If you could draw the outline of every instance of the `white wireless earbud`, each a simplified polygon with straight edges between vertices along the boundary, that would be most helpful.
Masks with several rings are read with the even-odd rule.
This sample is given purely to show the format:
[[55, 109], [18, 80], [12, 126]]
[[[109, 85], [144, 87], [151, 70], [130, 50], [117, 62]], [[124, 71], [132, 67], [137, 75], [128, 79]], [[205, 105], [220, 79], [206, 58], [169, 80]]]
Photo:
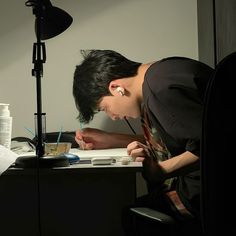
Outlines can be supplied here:
[[124, 89], [120, 87], [118, 87], [117, 86], [116, 91], [120, 93], [121, 96], [124, 96]]

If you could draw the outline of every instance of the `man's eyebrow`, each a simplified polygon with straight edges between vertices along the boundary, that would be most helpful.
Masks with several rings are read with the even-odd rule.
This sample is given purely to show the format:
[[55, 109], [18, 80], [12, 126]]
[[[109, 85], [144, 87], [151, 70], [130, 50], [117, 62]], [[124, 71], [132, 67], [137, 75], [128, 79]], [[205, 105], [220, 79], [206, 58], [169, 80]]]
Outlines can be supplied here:
[[98, 107], [97, 110], [98, 112], [102, 111], [106, 111], [106, 107]]
[[104, 108], [98, 108], [97, 111], [98, 111], [101, 112], [99, 111], [104, 111]]

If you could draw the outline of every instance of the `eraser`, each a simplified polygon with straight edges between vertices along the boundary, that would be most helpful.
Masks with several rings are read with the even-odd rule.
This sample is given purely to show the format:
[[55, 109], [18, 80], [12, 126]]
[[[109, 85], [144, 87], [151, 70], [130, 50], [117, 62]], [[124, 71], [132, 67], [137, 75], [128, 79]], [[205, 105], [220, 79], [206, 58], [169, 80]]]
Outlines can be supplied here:
[[91, 163], [94, 165], [108, 165], [112, 164], [113, 160], [113, 158], [109, 157], [94, 157], [91, 159]]
[[130, 161], [130, 157], [121, 157], [120, 160], [122, 165], [128, 165]]

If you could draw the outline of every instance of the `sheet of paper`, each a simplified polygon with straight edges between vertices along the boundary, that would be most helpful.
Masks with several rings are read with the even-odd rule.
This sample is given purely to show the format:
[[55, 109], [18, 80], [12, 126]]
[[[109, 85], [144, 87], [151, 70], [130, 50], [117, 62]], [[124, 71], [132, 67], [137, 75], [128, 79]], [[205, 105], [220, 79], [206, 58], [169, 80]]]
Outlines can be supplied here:
[[18, 156], [17, 154], [8, 149], [1, 145], [0, 146], [0, 175], [10, 167], [15, 161]]
[[127, 153], [127, 149], [125, 148], [117, 148], [109, 149], [91, 150], [81, 150], [76, 148], [72, 148], [69, 152], [77, 155], [82, 159], [90, 159], [93, 157], [112, 157], [116, 159], [118, 159], [121, 157], [128, 156]]

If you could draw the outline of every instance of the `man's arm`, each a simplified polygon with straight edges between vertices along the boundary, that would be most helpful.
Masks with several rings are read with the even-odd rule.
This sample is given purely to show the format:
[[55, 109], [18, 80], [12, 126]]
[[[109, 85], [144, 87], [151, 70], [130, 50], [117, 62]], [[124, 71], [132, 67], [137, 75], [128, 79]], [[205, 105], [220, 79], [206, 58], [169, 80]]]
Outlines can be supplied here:
[[199, 157], [188, 151], [187, 151], [183, 153], [170, 159], [160, 162], [159, 163], [159, 164], [163, 171], [166, 175], [166, 177], [171, 177], [185, 174], [198, 169], [199, 167]]
[[118, 148], [122, 148], [127, 147], [128, 144], [134, 141], [145, 142], [144, 136], [140, 135], [127, 134], [117, 133], [107, 132], [99, 129], [91, 128], [85, 128], [82, 130], [78, 130], [77, 129], [75, 138], [76, 142], [80, 145], [82, 141], [85, 149], [97, 149]]
[[146, 156], [143, 161], [143, 166], [144, 170], [143, 174], [145, 179], [150, 182], [155, 183], [160, 183], [167, 179], [172, 177], [184, 175], [191, 172], [199, 169], [199, 157], [188, 151], [185, 152], [175, 157], [174, 157], [164, 161], [158, 162], [157, 162], [150, 156]]

